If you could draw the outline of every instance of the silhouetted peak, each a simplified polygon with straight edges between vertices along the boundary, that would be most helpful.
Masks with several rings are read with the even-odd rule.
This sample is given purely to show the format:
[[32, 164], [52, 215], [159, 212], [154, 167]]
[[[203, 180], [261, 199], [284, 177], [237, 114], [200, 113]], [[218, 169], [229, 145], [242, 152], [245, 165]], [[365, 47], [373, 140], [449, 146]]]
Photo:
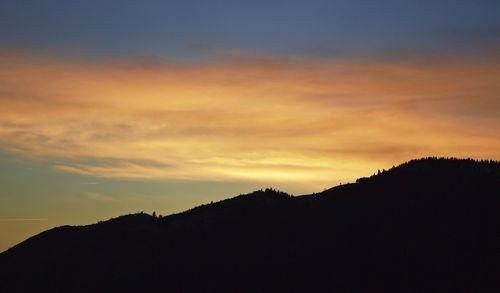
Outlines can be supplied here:
[[492, 171], [500, 169], [500, 162], [491, 160], [477, 160], [469, 158], [467, 159], [436, 157], [426, 157], [428, 158], [415, 159], [402, 164], [397, 168], [404, 168], [421, 170], [430, 169], [455, 169], [459, 170], [462, 169], [466, 169], [486, 171], [490, 170]]
[[242, 194], [232, 198], [227, 199], [217, 202], [213, 203], [213, 202], [207, 205], [202, 206], [222, 205], [232, 203], [248, 201], [270, 201], [288, 199], [293, 196], [287, 193], [272, 188], [268, 188], [259, 190], [246, 194]]
[[117, 222], [126, 223], [134, 223], [147, 222], [154, 218], [153, 216], [143, 212], [140, 212], [132, 214], [124, 215], [114, 218], [112, 218], [102, 223], [113, 223]]
[[469, 174], [482, 174], [491, 175], [493, 174], [500, 175], [500, 162], [491, 160], [460, 159], [456, 158], [432, 157], [427, 157], [409, 161], [393, 167], [387, 170], [383, 169], [379, 170], [371, 176], [357, 179], [356, 182], [363, 182], [371, 180], [376, 180], [384, 178], [392, 178], [395, 176], [419, 176], [420, 179], [430, 176], [440, 176], [445, 177], [460, 174], [464, 175]]
[[285, 192], [284, 192], [270, 188], [267, 188], [263, 190], [259, 190], [242, 196], [257, 198], [264, 198], [271, 199], [275, 198], [278, 199], [287, 198], [291, 197], [291, 195]]

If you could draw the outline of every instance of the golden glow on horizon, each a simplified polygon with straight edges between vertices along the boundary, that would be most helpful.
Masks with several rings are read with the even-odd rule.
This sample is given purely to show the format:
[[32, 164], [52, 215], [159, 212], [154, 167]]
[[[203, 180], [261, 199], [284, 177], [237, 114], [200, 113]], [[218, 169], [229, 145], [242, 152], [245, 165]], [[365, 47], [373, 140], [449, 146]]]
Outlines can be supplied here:
[[168, 179], [199, 180], [300, 182], [323, 187], [333, 182], [351, 180], [384, 166], [390, 166], [412, 158], [432, 155], [500, 159], [500, 62], [494, 57], [491, 62], [444, 60], [437, 62], [419, 62], [285, 59], [273, 58], [224, 60], [218, 63], [184, 65], [159, 63], [146, 65], [136, 62], [113, 62], [87, 63], [5, 54], [0, 56], [0, 146], [4, 151], [42, 158], [52, 158], [54, 168], [65, 172], [111, 178]]

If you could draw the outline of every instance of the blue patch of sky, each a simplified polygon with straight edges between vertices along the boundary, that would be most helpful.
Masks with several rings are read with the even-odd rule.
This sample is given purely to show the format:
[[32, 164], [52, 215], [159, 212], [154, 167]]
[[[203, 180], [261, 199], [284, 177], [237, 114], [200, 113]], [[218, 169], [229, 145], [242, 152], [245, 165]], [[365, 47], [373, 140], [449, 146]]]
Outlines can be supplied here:
[[[494, 32], [500, 27], [500, 2], [487, 0], [478, 1], [452, 0], [431, 1], [427, 0], [396, 1], [392, 0], [372, 1], [347, 0], [327, 1], [258, 1], [185, 1], [97, 1], [93, 0], [81, 1], [15, 1], [7, 0], [0, 3], [0, 47], [22, 47], [26, 49], [45, 49], [89, 56], [150, 55], [171, 58], [192, 58], [237, 52], [245, 53], [303, 55], [367, 55], [387, 49], [418, 49], [439, 46], [459, 35], [466, 40], [469, 36], [475, 40], [485, 31]], [[498, 40], [500, 34], [494, 34], [494, 39]]]

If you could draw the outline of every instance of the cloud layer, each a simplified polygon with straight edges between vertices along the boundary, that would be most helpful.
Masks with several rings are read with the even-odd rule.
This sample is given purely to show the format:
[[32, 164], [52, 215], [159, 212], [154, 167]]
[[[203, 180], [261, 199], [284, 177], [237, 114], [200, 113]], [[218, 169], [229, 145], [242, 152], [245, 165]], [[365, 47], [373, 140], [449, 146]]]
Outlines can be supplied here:
[[269, 57], [255, 58], [230, 58], [209, 63], [179, 64], [133, 60], [82, 62], [3, 53], [0, 58], [0, 147], [4, 151], [45, 159], [55, 168], [61, 171], [107, 178], [203, 180], [260, 180], [290, 183], [303, 182], [325, 186], [330, 182], [351, 180], [381, 166], [389, 166], [411, 158], [432, 155], [500, 159], [500, 60], [492, 57], [480, 61], [455, 59], [399, 61], [383, 60], [293, 59]]

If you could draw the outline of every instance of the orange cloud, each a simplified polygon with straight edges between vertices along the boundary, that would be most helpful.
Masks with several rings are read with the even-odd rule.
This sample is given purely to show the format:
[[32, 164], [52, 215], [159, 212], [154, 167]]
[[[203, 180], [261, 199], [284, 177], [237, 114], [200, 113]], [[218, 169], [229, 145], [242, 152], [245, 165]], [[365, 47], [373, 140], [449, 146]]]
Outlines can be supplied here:
[[500, 63], [493, 57], [491, 62], [464, 60], [441, 60], [437, 62], [408, 62], [380, 60], [318, 60], [273, 58], [226, 60], [218, 62], [185, 65], [162, 63], [143, 65], [138, 62], [81, 62], [4, 54], [0, 58], [0, 146], [4, 151], [51, 159], [56, 169], [66, 172], [111, 178], [207, 180], [263, 180], [277, 182], [307, 182], [316, 186], [326, 186], [336, 181], [346, 182], [382, 166], [390, 166], [405, 160], [421, 156], [436, 155], [500, 159]]

